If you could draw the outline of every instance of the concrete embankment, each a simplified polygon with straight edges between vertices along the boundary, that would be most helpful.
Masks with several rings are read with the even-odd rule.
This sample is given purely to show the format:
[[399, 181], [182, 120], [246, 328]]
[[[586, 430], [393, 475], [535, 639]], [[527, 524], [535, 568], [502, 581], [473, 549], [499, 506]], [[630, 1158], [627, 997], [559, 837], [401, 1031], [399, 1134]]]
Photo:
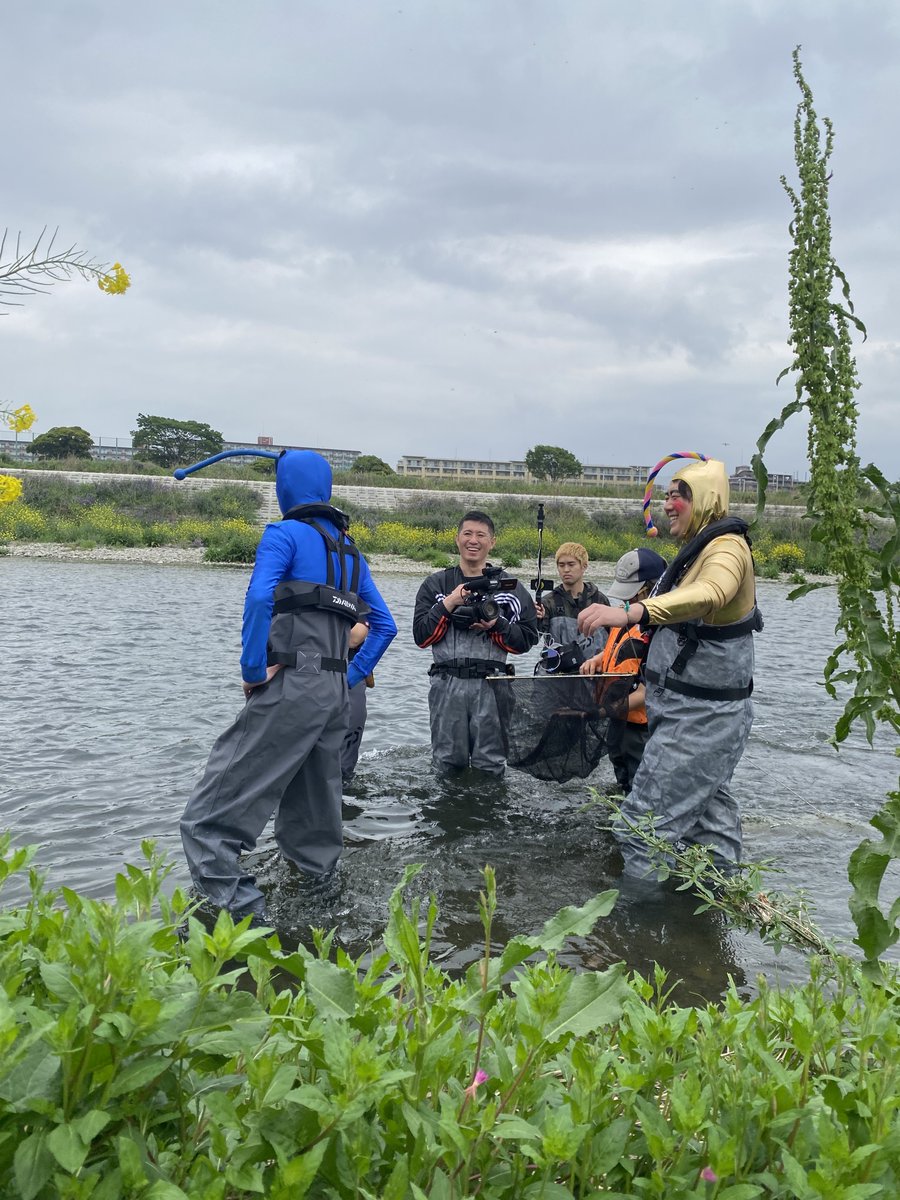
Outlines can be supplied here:
[[[457, 503], [462, 511], [468, 508], [490, 509], [492, 505], [513, 500], [531, 504], [560, 502], [579, 509], [588, 515], [603, 513], [641, 518], [641, 503], [640, 499], [583, 495], [561, 495], [557, 497], [544, 495], [415, 489], [399, 487], [377, 487], [336, 484], [333, 489], [333, 500], [339, 506], [348, 503], [368, 510], [396, 512], [415, 508], [430, 500]], [[19, 477], [48, 476], [56, 479], [63, 478], [73, 483], [100, 483], [104, 481], [126, 481], [145, 480], [154, 486], [187, 488], [203, 490], [224, 485], [249, 488], [259, 496], [260, 504], [258, 519], [260, 525], [281, 519], [273, 481], [235, 480], [192, 476], [181, 482], [170, 476], [145, 476], [83, 472], [50, 472], [3, 467], [3, 473]], [[769, 517], [802, 516], [805, 510], [802, 506], [767, 506], [766, 513]], [[730, 512], [749, 521], [756, 511], [754, 505], [732, 502]]]

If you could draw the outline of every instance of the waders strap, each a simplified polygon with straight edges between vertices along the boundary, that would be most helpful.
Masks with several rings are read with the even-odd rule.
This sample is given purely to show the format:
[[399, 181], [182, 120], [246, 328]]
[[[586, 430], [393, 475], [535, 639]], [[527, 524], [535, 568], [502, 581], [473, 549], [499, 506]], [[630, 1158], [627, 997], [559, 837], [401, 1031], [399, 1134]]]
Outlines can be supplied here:
[[673, 692], [693, 698], [728, 701], [745, 699], [752, 695], [753, 689], [753, 679], [746, 687], [732, 688], [714, 688], [691, 684], [672, 678], [668, 672], [661, 673], [651, 669], [646, 669], [645, 676], [647, 683], [662, 687]]
[[[359, 551], [355, 544], [347, 538], [345, 532], [341, 529], [338, 542], [314, 519], [309, 519], [308, 523], [322, 536], [330, 553], [326, 553], [326, 584], [335, 587], [335, 576], [331, 552], [338, 558], [341, 580], [341, 588], [346, 591], [356, 592], [359, 584], [360, 568], [360, 558]], [[347, 562], [348, 558], [352, 565], [348, 583]]]
[[300, 650], [289, 652], [268, 651], [267, 656], [267, 666], [278, 665], [294, 668], [303, 673], [312, 674], [318, 674], [325, 671], [347, 674], [347, 664], [345, 660], [327, 657], [323, 657], [316, 653], [307, 654]]
[[687, 622], [671, 627], [677, 632], [681, 649], [672, 664], [670, 670], [679, 675], [696, 652], [701, 641], [729, 641], [761, 631], [763, 624], [759, 609], [755, 607], [746, 617], [730, 625], [718, 626]]
[[429, 670], [429, 676], [447, 676], [465, 679], [484, 679], [493, 675], [515, 676], [515, 669], [513, 665], [491, 660], [467, 659], [462, 659], [444, 663], [433, 663]]
[[276, 600], [273, 607], [274, 614], [278, 615], [289, 612], [307, 609], [328, 612], [355, 623], [360, 619], [360, 603], [357, 596], [341, 592], [327, 585], [317, 585], [311, 591], [284, 596]]

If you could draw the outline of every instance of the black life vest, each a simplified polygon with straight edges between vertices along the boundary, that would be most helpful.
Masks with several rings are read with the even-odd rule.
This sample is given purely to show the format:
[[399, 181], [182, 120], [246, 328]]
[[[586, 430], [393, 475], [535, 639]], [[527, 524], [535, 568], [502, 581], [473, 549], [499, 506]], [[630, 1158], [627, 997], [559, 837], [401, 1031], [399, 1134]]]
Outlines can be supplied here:
[[[346, 514], [328, 504], [310, 504], [295, 506], [285, 514], [284, 520], [295, 520], [312, 526], [326, 543], [326, 583], [314, 584], [300, 580], [286, 581], [276, 589], [273, 613], [278, 614], [298, 609], [318, 609], [343, 618], [354, 625], [369, 609], [358, 597], [360, 569], [360, 556], [358, 548], [348, 534], [349, 520]], [[318, 522], [325, 518], [337, 527], [339, 532], [337, 540]], [[333, 555], [337, 557], [341, 579], [336, 578]]]
[[[731, 700], [745, 699], [753, 693], [753, 681], [743, 688], [711, 688], [684, 682], [671, 676], [680, 676], [702, 641], [726, 641], [751, 635], [763, 629], [762, 616], [754, 600], [754, 607], [743, 619], [728, 625], [716, 626], [694, 621], [686, 621], [669, 627], [678, 634], [679, 652], [663, 676], [649, 668], [645, 672], [646, 682], [659, 685], [693, 698]], [[673, 590], [704, 548], [717, 538], [729, 534], [741, 535], [753, 551], [747, 523], [739, 518], [727, 516], [711, 522], [701, 530], [681, 549], [651, 592], [650, 599]]]

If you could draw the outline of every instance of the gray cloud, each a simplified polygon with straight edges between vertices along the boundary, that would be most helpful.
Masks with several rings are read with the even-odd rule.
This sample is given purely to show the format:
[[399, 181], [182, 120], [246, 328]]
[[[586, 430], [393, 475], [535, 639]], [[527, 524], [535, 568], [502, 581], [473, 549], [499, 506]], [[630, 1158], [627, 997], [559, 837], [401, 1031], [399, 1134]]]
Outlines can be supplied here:
[[[538, 440], [570, 445], [585, 461], [648, 462], [675, 448], [699, 448], [736, 464], [790, 393], [773, 380], [788, 361], [786, 297], [789, 207], [778, 176], [793, 173], [791, 49], [799, 42], [819, 111], [836, 123], [832, 212], [836, 249], [871, 337], [859, 350], [861, 455], [900, 472], [900, 424], [894, 386], [900, 338], [891, 285], [899, 265], [895, 223], [896, 159], [880, 130], [897, 105], [898, 18], [888, 0], [779, 3], [611, 6], [576, 0], [559, 7], [516, 0], [396, 3], [163, 3], [152, 7], [52, 1], [6, 13], [9, 85], [20, 115], [9, 131], [5, 224], [34, 233], [46, 222], [105, 259], [119, 258], [133, 272], [134, 289], [118, 301], [76, 283], [0, 321], [6, 397], [39, 410], [42, 425], [77, 422], [104, 436], [127, 436], [140, 410], [209, 420], [232, 439], [265, 432], [287, 441], [351, 446], [395, 460], [402, 453], [520, 456]], [[804, 470], [805, 431], [799, 422], [775, 440], [769, 455], [773, 470]]]

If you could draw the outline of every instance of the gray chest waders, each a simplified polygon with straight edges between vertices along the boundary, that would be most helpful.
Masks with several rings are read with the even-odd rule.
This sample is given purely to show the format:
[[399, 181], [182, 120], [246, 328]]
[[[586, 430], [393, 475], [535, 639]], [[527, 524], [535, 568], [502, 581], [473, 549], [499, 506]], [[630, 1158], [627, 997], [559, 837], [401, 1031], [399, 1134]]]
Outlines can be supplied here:
[[[718, 868], [731, 872], [742, 857], [742, 830], [739, 803], [731, 791], [731, 778], [745, 747], [752, 723], [753, 633], [762, 623], [755, 609], [745, 619], [730, 626], [703, 626], [659, 627], [653, 634], [646, 667], [649, 740], [621, 811], [632, 822], [653, 815], [656, 832], [667, 840], [708, 847]], [[626, 875], [645, 876], [653, 871], [646, 846], [623, 826], [615, 831], [623, 854]]]
[[487, 680], [491, 674], [514, 674], [514, 668], [506, 663], [506, 653], [482, 632], [459, 627], [451, 623], [445, 637], [433, 647], [434, 661], [430, 669], [429, 708], [433, 763], [439, 772], [472, 767], [496, 775], [502, 775], [505, 769], [507, 748], [502, 716], [497, 705], [504, 701]]

